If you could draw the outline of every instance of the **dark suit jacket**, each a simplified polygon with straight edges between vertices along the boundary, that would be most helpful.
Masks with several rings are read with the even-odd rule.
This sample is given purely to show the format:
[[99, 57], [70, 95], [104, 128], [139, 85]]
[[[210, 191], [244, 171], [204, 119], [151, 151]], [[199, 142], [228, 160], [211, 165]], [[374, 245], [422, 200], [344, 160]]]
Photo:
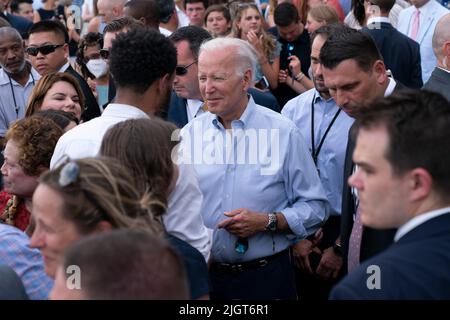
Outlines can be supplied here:
[[7, 266], [0, 266], [0, 300], [29, 300], [20, 277], [16, 274], [14, 270]]
[[449, 102], [450, 100], [450, 73], [443, 70], [437, 67], [433, 70], [433, 71], [428, 81], [424, 86], [423, 89], [429, 90], [435, 92], [442, 94]]
[[[355, 200], [352, 194], [351, 189], [348, 185], [348, 178], [352, 175], [354, 164], [352, 160], [352, 156], [356, 145], [356, 128], [353, 124], [349, 131], [349, 135], [344, 166], [344, 187], [342, 196], [341, 231], [341, 243], [344, 256], [344, 271], [347, 271], [347, 261], [349, 241], [353, 225], [353, 219], [355, 212]], [[364, 227], [361, 243], [360, 261], [363, 261], [386, 249], [392, 242], [396, 230], [376, 230], [368, 227]], [[397, 83], [394, 92], [406, 88], [402, 85]]]
[[420, 48], [419, 44], [398, 31], [389, 23], [383, 22], [379, 24], [381, 28], [371, 28], [372, 24], [367, 27], [364, 27], [362, 30], [370, 35], [374, 40], [379, 50], [382, 55], [387, 68], [391, 70], [393, 75], [394, 79], [400, 82], [404, 85], [410, 88], [421, 88], [423, 84], [422, 79]]
[[33, 24], [32, 22], [20, 16], [13, 15], [9, 13], [6, 14], [6, 15], [2, 12], [0, 12], [0, 17], [8, 21], [12, 27], [19, 31], [23, 39], [28, 39], [28, 32], [31, 27]]
[[101, 115], [101, 113], [97, 101], [90, 88], [86, 81], [69, 65], [65, 72], [69, 73], [75, 77], [76, 77], [85, 97], [85, 106], [86, 108], [81, 117], [84, 122], [88, 121], [92, 119]]
[[[429, 220], [410, 231], [401, 238], [387, 250], [365, 262], [334, 288], [330, 295], [330, 299], [450, 299], [450, 214], [448, 213]], [[368, 268], [372, 265], [378, 266], [380, 270], [380, 289], [367, 289], [368, 278], [376, 273], [372, 271], [368, 273]]]
[[[171, 97], [169, 108], [167, 115], [167, 120], [175, 124], [180, 128], [184, 127], [188, 122], [187, 109], [186, 99], [178, 97], [173, 91]], [[264, 92], [254, 88], [249, 88], [248, 91], [252, 96], [255, 102], [255, 103], [273, 110], [273, 111], [280, 112], [280, 108], [278, 103], [276, 99], [272, 94]]]

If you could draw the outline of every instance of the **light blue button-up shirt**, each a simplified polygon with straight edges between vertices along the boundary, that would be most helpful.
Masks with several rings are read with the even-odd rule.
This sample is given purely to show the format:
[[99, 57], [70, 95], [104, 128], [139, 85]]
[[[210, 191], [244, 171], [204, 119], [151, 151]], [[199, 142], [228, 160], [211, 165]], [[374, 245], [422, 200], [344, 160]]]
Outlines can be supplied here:
[[[340, 215], [341, 211], [345, 155], [349, 130], [355, 119], [350, 117], [344, 112], [340, 112], [328, 133], [325, 139], [317, 159], [317, 166], [320, 173], [320, 178], [332, 210], [330, 215]], [[300, 130], [305, 139], [309, 151], [312, 152], [311, 125], [312, 127], [311, 107], [314, 105], [314, 138], [316, 153], [320, 142], [332, 120], [339, 108], [333, 99], [324, 100], [314, 88], [291, 100], [283, 107], [282, 114], [294, 122]], [[312, 103], [314, 97], [314, 104]]]
[[[299, 131], [293, 122], [277, 113], [256, 104], [251, 97], [246, 108], [239, 120], [232, 121], [230, 130], [225, 130], [217, 116], [208, 112], [194, 119], [182, 129], [181, 161], [194, 163], [194, 167], [198, 175], [199, 184], [204, 196], [202, 212], [205, 225], [213, 230], [212, 260], [218, 262], [236, 262], [247, 261], [274, 254], [289, 247], [293, 238], [303, 238], [315, 232], [328, 216], [327, 201], [311, 156]], [[249, 238], [249, 248], [243, 255], [235, 251], [236, 236], [223, 229], [217, 229], [217, 225], [227, 218], [223, 213], [240, 208], [244, 208], [261, 213], [282, 212], [293, 234], [281, 233], [261, 232]]]

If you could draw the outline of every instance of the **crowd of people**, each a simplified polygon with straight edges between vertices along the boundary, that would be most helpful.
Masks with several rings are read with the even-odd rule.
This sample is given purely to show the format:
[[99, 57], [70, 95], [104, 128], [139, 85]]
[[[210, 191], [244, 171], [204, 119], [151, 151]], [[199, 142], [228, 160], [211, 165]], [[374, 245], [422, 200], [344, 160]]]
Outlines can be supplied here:
[[220, 300], [251, 299], [321, 300], [332, 299], [450, 299], [450, 70], [450, 11], [445, 0], [272, 0], [268, 1], [204, 0], [0, 0], [0, 142], [1, 146], [0, 237], [0, 299], [203, 299]]

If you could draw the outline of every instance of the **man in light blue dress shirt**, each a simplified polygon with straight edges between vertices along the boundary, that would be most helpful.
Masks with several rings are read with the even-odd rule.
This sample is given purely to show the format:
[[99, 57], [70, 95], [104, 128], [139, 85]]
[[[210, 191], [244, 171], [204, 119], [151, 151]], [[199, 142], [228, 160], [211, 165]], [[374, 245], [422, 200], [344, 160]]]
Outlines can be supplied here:
[[[320, 49], [330, 35], [338, 28], [332, 25], [319, 28], [312, 36], [311, 63], [313, 76], [314, 88], [289, 101], [283, 108], [282, 113], [296, 124], [305, 139], [314, 160], [331, 208], [330, 216], [322, 231], [323, 236], [320, 242], [306, 239], [300, 241], [293, 247], [300, 269], [298, 285], [299, 296], [304, 298], [327, 299], [329, 292], [342, 267], [343, 262], [339, 246], [340, 220], [342, 197], [345, 156], [349, 129], [355, 121], [339, 108], [331, 96], [328, 89], [325, 85], [322, 70], [319, 59]], [[311, 251], [315, 252], [310, 257]]]
[[311, 156], [300, 132], [293, 122], [270, 110], [256, 104], [246, 91], [251, 86], [256, 62], [255, 52], [247, 42], [232, 38], [213, 39], [202, 45], [198, 61], [200, 89], [210, 111], [194, 119], [181, 130], [182, 142], [179, 161], [193, 163], [195, 168], [204, 197], [202, 212], [205, 225], [213, 230], [213, 244], [211, 252], [211, 265], [212, 299], [296, 299], [295, 283], [288, 249], [296, 238], [304, 238], [315, 233], [328, 216], [327, 201]]

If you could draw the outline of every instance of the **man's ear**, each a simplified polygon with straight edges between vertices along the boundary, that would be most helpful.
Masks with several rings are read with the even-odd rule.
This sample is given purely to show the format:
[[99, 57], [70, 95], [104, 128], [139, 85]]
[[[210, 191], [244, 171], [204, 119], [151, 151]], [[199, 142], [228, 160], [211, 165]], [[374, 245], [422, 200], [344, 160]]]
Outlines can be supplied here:
[[171, 74], [165, 74], [164, 76], [159, 79], [158, 78], [158, 83], [157, 90], [158, 88], [158, 93], [165, 92], [165, 91], [167, 87], [168, 86], [172, 87], [174, 78], [174, 74], [170, 75]]
[[97, 225], [94, 232], [97, 233], [105, 232], [107, 231], [111, 231], [113, 228], [109, 221], [103, 220], [101, 220]]
[[422, 201], [428, 197], [429, 197], [432, 192], [433, 180], [429, 172], [422, 168], [417, 168], [412, 170], [408, 174], [409, 179], [408, 183], [410, 199], [412, 201]]
[[63, 46], [64, 54], [64, 56], [66, 59], [69, 58], [69, 47], [67, 43], [66, 42]]
[[450, 56], [450, 40], [445, 42], [444, 43], [444, 44], [442, 48], [443, 52], [443, 55], [449, 58], [446, 60], [449, 60]]
[[372, 71], [376, 74], [377, 82], [380, 83], [380, 84], [385, 82], [387, 77], [388, 77], [386, 73], [386, 68], [384, 62], [381, 60], [376, 60], [373, 65]]
[[246, 91], [252, 86], [253, 82], [253, 76], [252, 71], [251, 69], [247, 69], [244, 73], [243, 78], [243, 85], [244, 85], [243, 89]]

